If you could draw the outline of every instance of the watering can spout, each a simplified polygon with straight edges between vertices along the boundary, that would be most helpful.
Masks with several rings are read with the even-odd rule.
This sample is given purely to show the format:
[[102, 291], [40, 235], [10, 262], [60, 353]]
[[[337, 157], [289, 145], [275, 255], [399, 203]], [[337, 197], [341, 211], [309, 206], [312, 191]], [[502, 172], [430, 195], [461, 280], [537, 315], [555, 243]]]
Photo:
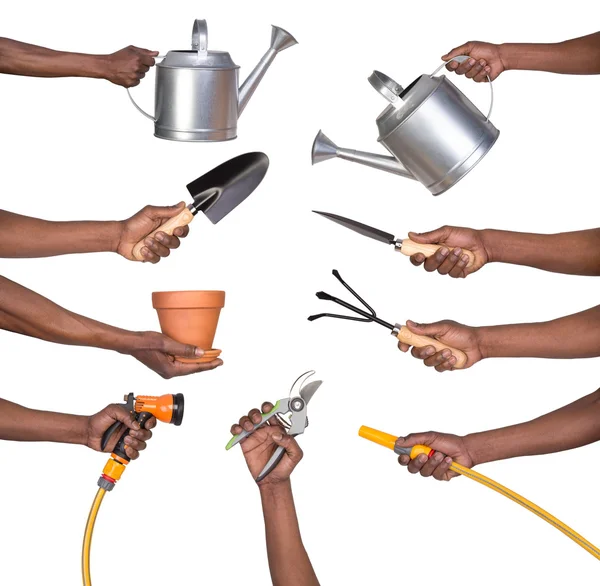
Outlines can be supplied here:
[[320, 130], [314, 140], [312, 151], [312, 165], [336, 157], [408, 178], [416, 179], [395, 157], [382, 155], [349, 149], [339, 147]]
[[253, 70], [248, 76], [241, 86], [239, 91], [238, 116], [242, 113], [246, 106], [266, 72], [278, 53], [296, 44], [296, 39], [287, 31], [279, 27], [272, 25], [272, 31], [270, 47]]

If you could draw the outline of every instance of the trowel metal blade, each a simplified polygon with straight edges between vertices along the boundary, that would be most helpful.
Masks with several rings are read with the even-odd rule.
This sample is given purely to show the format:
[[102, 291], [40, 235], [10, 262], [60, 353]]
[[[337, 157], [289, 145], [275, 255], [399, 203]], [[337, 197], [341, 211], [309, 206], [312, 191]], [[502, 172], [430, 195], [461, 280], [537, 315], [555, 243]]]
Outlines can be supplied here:
[[312, 210], [313, 212], [322, 216], [334, 222], [358, 233], [362, 235], [387, 244], [395, 244], [396, 240], [394, 235], [385, 232], [365, 224], [334, 214]]
[[317, 390], [318, 390], [322, 383], [319, 379], [318, 381], [314, 381], [308, 384], [300, 390], [300, 395], [307, 405]]
[[250, 195], [262, 181], [269, 167], [269, 160], [266, 154], [259, 152], [253, 152], [240, 155], [221, 164], [186, 186], [194, 201], [194, 207], [196, 211], [202, 211], [214, 225], [219, 222]]

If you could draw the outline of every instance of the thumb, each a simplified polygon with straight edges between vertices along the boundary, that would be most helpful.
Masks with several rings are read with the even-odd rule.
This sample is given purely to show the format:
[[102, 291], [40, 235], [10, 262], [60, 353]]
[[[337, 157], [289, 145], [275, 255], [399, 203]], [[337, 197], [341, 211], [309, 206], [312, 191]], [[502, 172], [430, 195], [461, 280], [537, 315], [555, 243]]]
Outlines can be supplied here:
[[411, 320], [407, 320], [406, 326], [412, 333], [433, 337], [440, 334], [444, 334], [447, 330], [447, 326], [441, 322], [436, 322], [429, 324], [420, 324], [415, 322]]
[[177, 203], [179, 204], [168, 206], [152, 206], [150, 205], [146, 207], [147, 213], [154, 219], [168, 219], [173, 217], [182, 212], [186, 205], [184, 201]]
[[274, 427], [273, 427], [270, 435], [273, 441], [279, 446], [283, 447], [285, 450], [287, 455], [294, 464], [299, 463], [303, 456], [303, 453], [299, 445], [295, 439], [289, 435]]
[[114, 405], [110, 405], [107, 409], [107, 415], [116, 421], [118, 421], [126, 426], [130, 429], [135, 430], [139, 430], [140, 426], [134, 416], [127, 410], [121, 406], [116, 404]]
[[450, 230], [448, 226], [444, 226], [437, 229], [427, 232], [419, 233], [413, 232], [409, 232], [409, 238], [417, 243], [438, 244], [446, 241], [450, 235]]
[[190, 359], [202, 357], [204, 354], [204, 350], [190, 344], [186, 344], [178, 342], [166, 336], [162, 335], [162, 344], [161, 349], [163, 352], [172, 356], [176, 356]]
[[462, 55], [469, 55], [472, 47], [470, 42], [469, 42], [462, 45], [452, 49], [450, 52], [442, 56], [441, 58], [443, 61], [447, 61], [457, 56]]
[[398, 447], [412, 447], [416, 445], [425, 445], [431, 447], [431, 443], [435, 441], [435, 434], [428, 432], [426, 433], [411, 433], [404, 437], [398, 437], [395, 444]]

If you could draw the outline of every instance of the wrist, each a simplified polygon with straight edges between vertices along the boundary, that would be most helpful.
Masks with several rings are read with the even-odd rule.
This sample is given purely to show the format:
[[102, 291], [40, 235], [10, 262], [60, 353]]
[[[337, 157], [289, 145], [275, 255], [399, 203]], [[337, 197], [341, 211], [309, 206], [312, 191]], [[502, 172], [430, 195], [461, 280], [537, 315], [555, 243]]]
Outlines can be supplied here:
[[109, 55], [89, 55], [89, 66], [87, 78], [88, 77], [99, 79], [107, 79], [107, 75], [109, 64]]
[[498, 241], [497, 235], [497, 231], [488, 229], [484, 229], [482, 230], [478, 230], [480, 238], [486, 253], [488, 263], [497, 262], [499, 254], [497, 247]]
[[276, 499], [279, 497], [289, 494], [291, 491], [291, 480], [289, 478], [285, 480], [274, 482], [262, 482], [258, 484], [259, 491], [263, 500], [268, 499]]
[[121, 240], [125, 226], [125, 221], [113, 221], [107, 223], [110, 224], [110, 247], [108, 251], [115, 253], [119, 253], [119, 249], [121, 242]]
[[73, 415], [69, 414], [67, 422], [63, 427], [63, 437], [60, 441], [64, 443], [89, 446], [89, 422], [90, 418], [87, 416]]
[[486, 326], [477, 326], [479, 327], [474, 327], [477, 344], [482, 359], [485, 359], [494, 356], [493, 347], [493, 343], [490, 334], [490, 327]]
[[515, 55], [518, 51], [518, 44], [514, 43], [503, 43], [498, 45], [498, 49], [500, 60], [503, 66], [504, 72], [516, 68]]
[[481, 434], [476, 433], [474, 434], [468, 434], [463, 437], [463, 442], [469, 458], [470, 458], [473, 467], [483, 463], [486, 463], [481, 452], [481, 445], [480, 436]]

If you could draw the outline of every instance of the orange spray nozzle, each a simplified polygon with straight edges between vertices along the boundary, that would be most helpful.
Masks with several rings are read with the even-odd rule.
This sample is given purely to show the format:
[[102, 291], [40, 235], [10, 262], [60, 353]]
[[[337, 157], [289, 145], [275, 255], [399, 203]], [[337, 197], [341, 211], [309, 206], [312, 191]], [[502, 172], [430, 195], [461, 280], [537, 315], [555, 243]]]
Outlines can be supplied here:
[[184, 412], [184, 399], [183, 394], [179, 393], [174, 395], [170, 394], [159, 396], [144, 396], [140, 395], [135, 398], [135, 413], [146, 412], [154, 416], [160, 421], [167, 423], [171, 423], [177, 426], [181, 425]]

